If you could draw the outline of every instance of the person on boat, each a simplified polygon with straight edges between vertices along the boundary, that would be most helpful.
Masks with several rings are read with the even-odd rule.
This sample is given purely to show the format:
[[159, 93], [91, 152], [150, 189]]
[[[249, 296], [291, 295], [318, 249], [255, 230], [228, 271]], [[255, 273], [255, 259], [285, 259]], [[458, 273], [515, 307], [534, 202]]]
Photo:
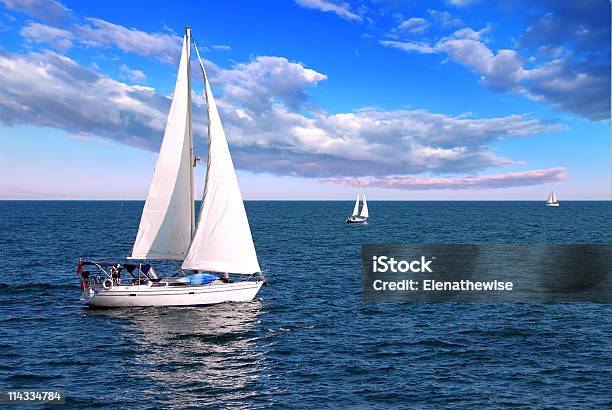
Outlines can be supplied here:
[[81, 272], [81, 282], [82, 290], [84, 290], [87, 288], [89, 280], [90, 272], [86, 270]]
[[221, 274], [220, 280], [224, 283], [230, 283], [229, 274], [228, 272], [225, 272]]
[[113, 266], [111, 269], [111, 278], [113, 282], [117, 285], [120, 285], [121, 279], [121, 269], [118, 264], [117, 266]]

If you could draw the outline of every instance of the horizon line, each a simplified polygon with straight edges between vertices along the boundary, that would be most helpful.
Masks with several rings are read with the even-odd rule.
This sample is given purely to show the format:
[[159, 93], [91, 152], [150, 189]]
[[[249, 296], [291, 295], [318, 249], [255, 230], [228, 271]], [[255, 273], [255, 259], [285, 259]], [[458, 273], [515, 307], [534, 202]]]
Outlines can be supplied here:
[[[546, 199], [368, 199], [368, 202], [546, 202]], [[37, 202], [52, 201], [61, 202], [80, 201], [101, 202], [145, 202], [147, 199], [123, 199], [101, 198], [98, 199], [86, 198], [81, 199], [77, 198], [0, 198], [0, 202], [9, 202], [26, 201]], [[244, 202], [336, 202], [340, 201], [345, 202], [354, 202], [354, 199], [243, 199]], [[612, 201], [609, 197], [608, 199], [565, 199], [559, 202], [597, 202]], [[200, 198], [193, 201], [202, 202]]]

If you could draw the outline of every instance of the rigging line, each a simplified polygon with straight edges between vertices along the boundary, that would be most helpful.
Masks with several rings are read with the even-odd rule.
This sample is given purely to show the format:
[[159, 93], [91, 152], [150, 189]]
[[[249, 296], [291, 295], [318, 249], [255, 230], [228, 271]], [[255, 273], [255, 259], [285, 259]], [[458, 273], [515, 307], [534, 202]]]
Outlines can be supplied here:
[[183, 272], [184, 272], [184, 271], [181, 266], [181, 265], [176, 263], [176, 261], [172, 260], [170, 260], [170, 263], [176, 268], [176, 272], [180, 271]]
[[[210, 109], [210, 105], [209, 96], [207, 91], [207, 87], [210, 88], [210, 83], [208, 82], [208, 78], [195, 40], [195, 36], [191, 35], [191, 39], [193, 43], [194, 49], [196, 53], [203, 78], [204, 86], [204, 94], [206, 102], [207, 118], [207, 129], [208, 145], [207, 166], [205, 176], [204, 189], [201, 202], [201, 207], [202, 207], [207, 194], [209, 184], [208, 183], [209, 173], [211, 157], [211, 132]], [[199, 226], [199, 221], [202, 216], [201, 211], [198, 217], [198, 224]], [[200, 207], [200, 211], [203, 209]]]
[[195, 38], [192, 34], [191, 36], [192, 42], [198, 58], [199, 63], [205, 82], [205, 84], [208, 80], [206, 73], [204, 69], [203, 63], [198, 50], [197, 45], [195, 41]]

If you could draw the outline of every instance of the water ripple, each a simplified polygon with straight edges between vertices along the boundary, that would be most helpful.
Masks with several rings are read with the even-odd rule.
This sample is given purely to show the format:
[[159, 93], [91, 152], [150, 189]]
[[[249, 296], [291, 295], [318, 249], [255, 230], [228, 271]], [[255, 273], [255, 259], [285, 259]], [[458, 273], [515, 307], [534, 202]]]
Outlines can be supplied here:
[[83, 308], [78, 301], [78, 282], [74, 273], [78, 256], [95, 254], [119, 260], [129, 253], [143, 203], [125, 202], [117, 225], [118, 202], [0, 202], [0, 388], [65, 388], [68, 408], [128, 408], [132, 409], [185, 408], [455, 408], [612, 408], [612, 309], [608, 304], [572, 303], [371, 303], [360, 299], [360, 243], [514, 242], [553, 243], [612, 243], [612, 204], [602, 202], [564, 203], [552, 219], [542, 203], [518, 202], [375, 202], [371, 203], [372, 224], [350, 230], [341, 222], [351, 205], [347, 202], [246, 202], [260, 261], [271, 282], [252, 303], [169, 309], [139, 308], [101, 311]]

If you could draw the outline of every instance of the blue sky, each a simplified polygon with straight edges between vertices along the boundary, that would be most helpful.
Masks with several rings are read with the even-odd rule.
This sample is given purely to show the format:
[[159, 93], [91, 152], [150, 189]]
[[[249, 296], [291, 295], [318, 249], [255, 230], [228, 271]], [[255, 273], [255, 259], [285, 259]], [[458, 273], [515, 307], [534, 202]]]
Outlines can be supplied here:
[[[427, 1], [377, 1], [287, 0], [261, 4], [254, 2], [162, 2], [87, 2], [24, 0], [0, 0], [0, 198], [59, 198], [143, 199], [147, 192], [174, 85], [183, 27], [189, 23], [207, 64], [245, 199], [349, 199], [357, 186], [364, 186], [372, 199], [543, 199], [553, 187], [561, 199], [610, 199], [610, 4], [605, 1], [519, 1], [489, 2], [473, 0]], [[194, 79], [194, 133], [197, 151], [205, 153], [205, 118], [201, 80]], [[203, 166], [198, 171], [198, 191], [203, 180]]]

